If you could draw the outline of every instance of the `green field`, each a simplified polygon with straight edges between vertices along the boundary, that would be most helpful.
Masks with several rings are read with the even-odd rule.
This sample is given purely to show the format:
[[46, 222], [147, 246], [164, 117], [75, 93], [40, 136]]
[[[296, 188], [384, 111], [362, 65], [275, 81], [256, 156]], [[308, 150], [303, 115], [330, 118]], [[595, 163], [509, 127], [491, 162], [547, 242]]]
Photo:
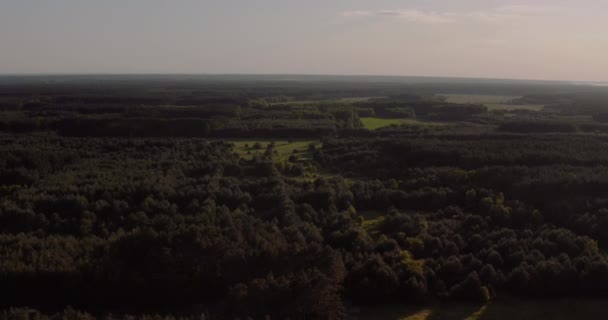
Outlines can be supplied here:
[[366, 129], [371, 130], [375, 130], [379, 128], [386, 127], [392, 125], [399, 125], [403, 123], [403, 119], [387, 119], [368, 117], [362, 117], [361, 121]]
[[371, 117], [362, 117], [360, 119], [366, 129], [371, 130], [375, 130], [380, 128], [387, 127], [393, 125], [401, 125], [405, 124], [414, 125], [425, 125], [434, 126], [441, 125], [444, 123], [434, 122], [425, 122], [414, 119], [403, 118], [401, 119], [391, 119]]
[[385, 306], [355, 310], [352, 314], [352, 319], [369, 320], [373, 319], [384, 320], [526, 320], [549, 319], [561, 320], [582, 319], [606, 319], [606, 306], [607, 300], [598, 299], [546, 300], [508, 300], [491, 302], [485, 305], [479, 305], [463, 303], [452, 303], [427, 307], [411, 307]]
[[[288, 141], [284, 140], [275, 141], [274, 151], [278, 152], [274, 156], [274, 161], [284, 161], [288, 159], [291, 154], [296, 155], [301, 160], [307, 160], [311, 159], [312, 154], [309, 149], [309, 145], [312, 143], [317, 147], [321, 147], [321, 142], [317, 141], [309, 140]], [[233, 140], [228, 142], [235, 144], [233, 150], [245, 159], [250, 159], [257, 154], [258, 155], [264, 154], [266, 148], [273, 140]], [[260, 149], [253, 148], [256, 143], [260, 143], [261, 147]]]
[[520, 96], [488, 95], [457, 94], [440, 94], [437, 96], [444, 98], [446, 102], [462, 104], [482, 104], [488, 107], [489, 110], [502, 110], [506, 111], [519, 110], [541, 111], [544, 106], [535, 104], [514, 104], [511, 102], [522, 97]]

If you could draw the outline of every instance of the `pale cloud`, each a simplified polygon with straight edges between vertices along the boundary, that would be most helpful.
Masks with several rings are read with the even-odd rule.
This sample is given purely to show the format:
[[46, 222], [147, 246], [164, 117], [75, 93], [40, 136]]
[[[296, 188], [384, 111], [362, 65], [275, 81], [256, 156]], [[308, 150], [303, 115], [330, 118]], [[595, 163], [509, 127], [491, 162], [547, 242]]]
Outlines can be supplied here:
[[352, 11], [342, 12], [340, 15], [344, 17], [374, 17], [397, 18], [411, 23], [426, 24], [448, 24], [448, 23], [477, 21], [486, 22], [497, 22], [510, 21], [522, 18], [531, 17], [551, 16], [567, 14], [577, 11], [576, 9], [564, 6], [548, 5], [509, 5], [486, 10], [459, 12], [448, 12], [426, 11], [415, 9], [399, 9], [368, 11]]
[[410, 22], [425, 24], [440, 24], [454, 22], [449, 16], [450, 14], [434, 12], [426, 12], [421, 10], [407, 9], [398, 9], [396, 10], [363, 11], [359, 10], [342, 12], [339, 14], [344, 17], [389, 17], [398, 18]]
[[357, 17], [372, 16], [374, 13], [370, 11], [348, 11], [344, 12], [341, 12], [340, 15], [344, 17]]
[[496, 12], [508, 13], [512, 14], [525, 15], [537, 15], [558, 14], [572, 12], [577, 10], [576, 8], [554, 5], [527, 5], [512, 5], [499, 7], [494, 10]]
[[379, 16], [391, 16], [400, 18], [410, 22], [426, 24], [441, 24], [453, 22], [453, 21], [449, 16], [449, 14], [436, 12], [427, 12], [419, 10], [399, 10], [381, 10], [374, 13]]

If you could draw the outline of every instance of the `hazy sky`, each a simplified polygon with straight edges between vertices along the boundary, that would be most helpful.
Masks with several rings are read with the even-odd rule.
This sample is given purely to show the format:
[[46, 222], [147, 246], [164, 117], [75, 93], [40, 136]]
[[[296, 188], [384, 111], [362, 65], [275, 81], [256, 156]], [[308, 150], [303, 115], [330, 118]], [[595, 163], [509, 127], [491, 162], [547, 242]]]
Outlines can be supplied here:
[[277, 73], [419, 75], [608, 81], [608, 0], [531, 0], [527, 1], [467, 0], [415, 0], [411, 1], [373, 0], [0, 0], [0, 73]]

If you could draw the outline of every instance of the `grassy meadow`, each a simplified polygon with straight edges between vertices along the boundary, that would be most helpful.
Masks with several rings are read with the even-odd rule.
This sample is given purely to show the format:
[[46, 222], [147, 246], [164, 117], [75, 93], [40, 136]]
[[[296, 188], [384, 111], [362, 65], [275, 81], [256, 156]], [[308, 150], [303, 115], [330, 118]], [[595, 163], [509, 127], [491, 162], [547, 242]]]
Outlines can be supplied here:
[[370, 130], [374, 130], [392, 125], [399, 125], [404, 123], [404, 119], [387, 119], [371, 117], [363, 117], [362, 116], [361, 121], [366, 129]]
[[361, 121], [366, 129], [371, 130], [375, 130], [380, 128], [387, 127], [393, 125], [401, 125], [405, 124], [414, 125], [424, 125], [422, 126], [431, 125], [440, 125], [443, 123], [431, 122], [425, 122], [413, 119], [409, 119], [405, 118], [401, 119], [388, 118], [366, 117], [361, 117]]

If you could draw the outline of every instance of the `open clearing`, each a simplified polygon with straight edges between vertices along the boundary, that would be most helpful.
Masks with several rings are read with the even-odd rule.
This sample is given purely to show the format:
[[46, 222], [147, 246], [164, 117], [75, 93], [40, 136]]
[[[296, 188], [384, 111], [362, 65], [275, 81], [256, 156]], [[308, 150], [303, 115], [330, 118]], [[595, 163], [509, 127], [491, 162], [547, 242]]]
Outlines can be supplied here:
[[413, 119], [409, 119], [405, 118], [401, 119], [390, 119], [370, 117], [364, 117], [360, 118], [365, 128], [369, 130], [374, 130], [385, 127], [393, 125], [411, 124], [412, 125], [437, 125], [437, 123], [429, 123], [423, 122]]
[[462, 94], [440, 94], [437, 96], [444, 98], [446, 102], [464, 104], [482, 104], [488, 107], [489, 110], [502, 110], [506, 111], [519, 110], [541, 111], [544, 107], [543, 105], [531, 104], [513, 104], [512, 101], [521, 98], [521, 96], [486, 95]]
[[380, 118], [366, 117], [362, 117], [361, 120], [365, 128], [369, 130], [375, 130], [379, 128], [386, 127], [392, 125], [398, 125], [403, 124], [405, 119], [386, 119]]
[[401, 119], [391, 119], [371, 117], [362, 117], [360, 119], [366, 129], [371, 130], [375, 130], [380, 128], [387, 127], [393, 125], [401, 125], [405, 124], [416, 125], [442, 125], [442, 123], [430, 122], [425, 122], [414, 119], [403, 118]]
[[[284, 161], [288, 159], [291, 154], [296, 155], [301, 160], [311, 160], [312, 154], [308, 146], [312, 143], [316, 147], [321, 147], [321, 142], [312, 140], [297, 140], [295, 141], [277, 140], [275, 142], [274, 151], [278, 152], [274, 156], [275, 161]], [[250, 159], [257, 154], [259, 155], [263, 155], [267, 147], [273, 140], [232, 140], [227, 142], [235, 144], [233, 150], [245, 159]], [[259, 149], [254, 147], [258, 142], [261, 146]]]
[[607, 300], [593, 299], [533, 300], [506, 299], [505, 301], [499, 301], [491, 302], [485, 305], [479, 305], [463, 303], [450, 303], [442, 305], [423, 307], [410, 307], [388, 306], [369, 308], [363, 308], [353, 315], [353, 319], [365, 320], [369, 319], [388, 320], [487, 320], [510, 320], [514, 319], [521, 320], [553, 319], [557, 320], [576, 319], [605, 319]]

